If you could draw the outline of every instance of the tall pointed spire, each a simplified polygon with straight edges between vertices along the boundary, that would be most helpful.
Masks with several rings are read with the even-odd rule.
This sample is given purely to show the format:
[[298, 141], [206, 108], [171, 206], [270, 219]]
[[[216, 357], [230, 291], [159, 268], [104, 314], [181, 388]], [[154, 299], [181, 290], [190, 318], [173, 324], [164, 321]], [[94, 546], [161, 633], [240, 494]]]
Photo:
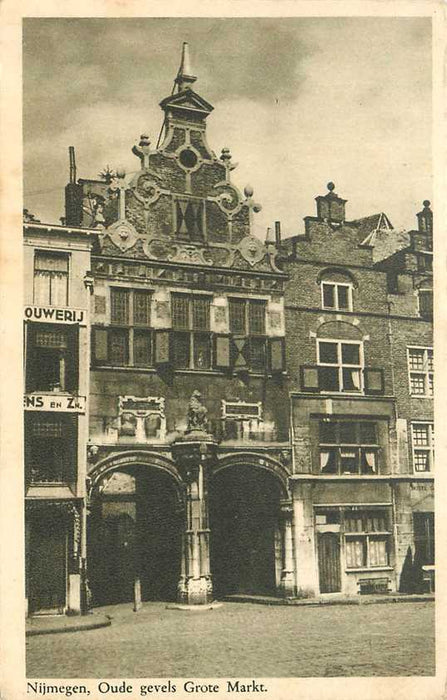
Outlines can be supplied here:
[[198, 79], [192, 73], [190, 64], [189, 47], [188, 42], [183, 42], [182, 51], [181, 61], [178, 73], [175, 82], [178, 88], [178, 92], [181, 92], [189, 87], [193, 83]]

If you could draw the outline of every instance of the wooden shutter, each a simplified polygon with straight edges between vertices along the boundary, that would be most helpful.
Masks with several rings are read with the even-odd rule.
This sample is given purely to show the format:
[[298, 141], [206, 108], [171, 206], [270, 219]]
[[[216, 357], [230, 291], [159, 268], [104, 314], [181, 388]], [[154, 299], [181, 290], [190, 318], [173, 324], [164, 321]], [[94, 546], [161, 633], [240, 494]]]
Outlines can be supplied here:
[[319, 391], [319, 370], [317, 366], [301, 366], [301, 387], [303, 391]]
[[249, 351], [247, 339], [245, 336], [233, 336], [232, 341], [232, 366], [235, 371], [240, 370], [248, 370], [247, 352]]
[[370, 394], [384, 394], [384, 376], [383, 369], [379, 368], [364, 368], [364, 379], [365, 393]]
[[107, 363], [108, 359], [108, 333], [107, 329], [99, 328], [94, 328], [92, 341], [93, 359], [94, 363], [98, 364], [102, 364]]
[[158, 366], [170, 363], [170, 330], [156, 330], [155, 333], [154, 360], [154, 364]]
[[269, 344], [270, 346], [270, 369], [272, 373], [281, 372], [285, 371], [285, 343], [284, 338], [270, 338]]
[[225, 335], [215, 335], [214, 340], [214, 363], [216, 368], [228, 368], [231, 366], [230, 345], [230, 337]]

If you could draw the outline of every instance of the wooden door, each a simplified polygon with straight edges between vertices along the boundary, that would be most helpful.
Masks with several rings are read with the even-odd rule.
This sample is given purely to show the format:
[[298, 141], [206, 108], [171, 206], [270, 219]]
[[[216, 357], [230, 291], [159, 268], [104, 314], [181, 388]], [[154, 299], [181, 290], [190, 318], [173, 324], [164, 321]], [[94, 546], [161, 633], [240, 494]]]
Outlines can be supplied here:
[[338, 534], [328, 532], [319, 534], [318, 543], [319, 579], [320, 589], [320, 593], [340, 592], [341, 588], [340, 557], [340, 540]]
[[30, 588], [30, 612], [50, 613], [62, 613], [64, 610], [66, 594], [66, 542], [67, 538], [65, 524], [62, 517], [53, 516], [39, 521], [37, 516], [34, 520], [31, 531], [29, 584]]

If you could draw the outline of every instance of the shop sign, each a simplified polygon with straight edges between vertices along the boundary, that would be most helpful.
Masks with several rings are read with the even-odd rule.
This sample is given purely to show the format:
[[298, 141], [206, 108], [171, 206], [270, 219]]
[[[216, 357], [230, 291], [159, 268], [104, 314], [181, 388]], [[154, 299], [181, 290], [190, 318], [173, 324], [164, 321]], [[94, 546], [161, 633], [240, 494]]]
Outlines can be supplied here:
[[77, 413], [85, 413], [86, 397], [62, 394], [38, 394], [34, 393], [24, 395], [24, 409], [32, 411], [51, 411]]
[[86, 313], [84, 309], [72, 309], [41, 306], [25, 306], [24, 313], [25, 320], [32, 321], [71, 324], [85, 324]]

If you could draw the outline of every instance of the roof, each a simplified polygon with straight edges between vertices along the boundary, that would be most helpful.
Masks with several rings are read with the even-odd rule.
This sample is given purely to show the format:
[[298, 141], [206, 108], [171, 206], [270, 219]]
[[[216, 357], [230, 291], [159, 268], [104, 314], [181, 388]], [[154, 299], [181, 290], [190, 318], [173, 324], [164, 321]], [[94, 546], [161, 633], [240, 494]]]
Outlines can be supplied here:
[[367, 245], [374, 246], [376, 235], [379, 230], [393, 230], [394, 228], [386, 214], [383, 211], [372, 215], [355, 220], [350, 223], [358, 228], [359, 234], [360, 245]]

